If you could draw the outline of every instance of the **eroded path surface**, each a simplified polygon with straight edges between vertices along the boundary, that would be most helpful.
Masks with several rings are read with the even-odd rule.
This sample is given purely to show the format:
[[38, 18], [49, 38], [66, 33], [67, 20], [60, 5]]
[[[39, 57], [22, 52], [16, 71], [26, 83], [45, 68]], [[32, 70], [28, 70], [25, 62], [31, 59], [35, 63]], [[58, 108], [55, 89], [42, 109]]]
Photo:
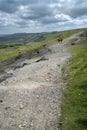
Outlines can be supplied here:
[[50, 51], [48, 53], [44, 54], [44, 60], [40, 60], [40, 58], [38, 58], [30, 60], [26, 60], [28, 64], [26, 65], [22, 68], [14, 70], [10, 70], [13, 74], [13, 76], [0, 84], [0, 130], [57, 130], [58, 126], [58, 118], [60, 117], [60, 113], [61, 97], [64, 86], [62, 79], [61, 71], [61, 67], [70, 56], [70, 55], [67, 51], [66, 47], [62, 44], [57, 44], [49, 46], [48, 47]]

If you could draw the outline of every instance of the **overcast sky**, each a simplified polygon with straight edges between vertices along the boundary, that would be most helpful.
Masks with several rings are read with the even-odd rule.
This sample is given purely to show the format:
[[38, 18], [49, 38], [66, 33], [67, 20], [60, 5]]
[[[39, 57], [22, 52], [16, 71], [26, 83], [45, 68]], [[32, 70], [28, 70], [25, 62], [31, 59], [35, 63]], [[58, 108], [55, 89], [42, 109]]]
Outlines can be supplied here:
[[23, 32], [35, 32], [54, 31], [58, 31], [77, 28], [82, 28], [87, 27], [87, 0], [0, 0], [0, 34], [14, 33]]

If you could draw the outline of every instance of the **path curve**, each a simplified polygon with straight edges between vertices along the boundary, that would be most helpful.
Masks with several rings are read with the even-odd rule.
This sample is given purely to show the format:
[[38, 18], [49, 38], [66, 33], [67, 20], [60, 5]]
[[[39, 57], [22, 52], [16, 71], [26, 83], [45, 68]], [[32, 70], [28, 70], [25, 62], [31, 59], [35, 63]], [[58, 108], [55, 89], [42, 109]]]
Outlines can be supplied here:
[[22, 68], [21, 68], [14, 70], [9, 70], [13, 72], [13, 76], [9, 78], [5, 81], [0, 84], [0, 129], [3, 130], [57, 130], [58, 126], [58, 120], [61, 114], [61, 108], [60, 110], [62, 92], [65, 86], [62, 80], [62, 76], [61, 69], [66, 60], [70, 59], [70, 55], [67, 51], [67, 47], [63, 44], [58, 43], [47, 47], [51, 51], [43, 55], [44, 56], [46, 60], [39, 60], [38, 62], [38, 58], [31, 60], [27, 60], [28, 64]]

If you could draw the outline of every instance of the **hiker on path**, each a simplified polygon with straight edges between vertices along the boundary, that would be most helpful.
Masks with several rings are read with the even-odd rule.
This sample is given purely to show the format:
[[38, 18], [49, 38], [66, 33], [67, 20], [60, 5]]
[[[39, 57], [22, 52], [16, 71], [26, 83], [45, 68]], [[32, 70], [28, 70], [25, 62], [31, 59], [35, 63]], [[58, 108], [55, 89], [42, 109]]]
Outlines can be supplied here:
[[62, 44], [62, 38], [58, 38], [58, 42], [61, 42]]

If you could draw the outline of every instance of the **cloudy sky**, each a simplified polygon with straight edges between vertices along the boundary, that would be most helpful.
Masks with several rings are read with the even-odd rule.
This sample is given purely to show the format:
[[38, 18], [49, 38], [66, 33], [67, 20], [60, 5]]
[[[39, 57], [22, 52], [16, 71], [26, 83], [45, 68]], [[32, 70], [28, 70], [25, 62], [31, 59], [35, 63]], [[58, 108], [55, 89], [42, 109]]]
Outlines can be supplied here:
[[0, 34], [16, 33], [21, 32], [36, 32], [53, 31], [57, 31], [70, 29], [87, 27], [87, 0], [0, 0]]

